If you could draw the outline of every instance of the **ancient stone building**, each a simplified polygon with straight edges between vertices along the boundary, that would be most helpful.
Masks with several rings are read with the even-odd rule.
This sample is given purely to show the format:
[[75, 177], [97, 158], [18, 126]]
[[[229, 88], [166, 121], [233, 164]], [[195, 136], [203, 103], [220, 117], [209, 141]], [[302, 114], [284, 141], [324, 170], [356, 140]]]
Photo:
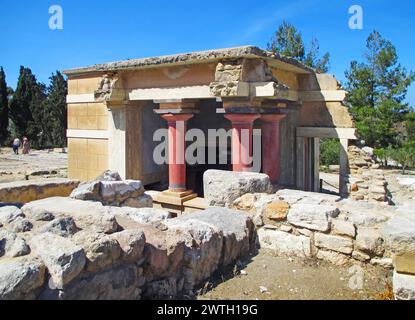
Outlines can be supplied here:
[[[108, 63], [65, 71], [68, 78], [68, 127], [69, 177], [84, 180], [92, 180], [106, 169], [117, 170], [124, 179], [140, 179], [146, 185], [153, 184], [169, 178], [169, 192], [162, 193], [160, 201], [179, 205], [198, 194], [203, 196], [202, 175], [208, 168], [242, 171], [249, 170], [249, 165], [232, 163], [232, 159], [248, 157], [253, 151], [241, 141], [241, 131], [246, 128], [252, 136], [253, 128], [261, 129], [262, 149], [262, 166], [261, 171], [269, 175], [273, 183], [305, 190], [319, 190], [319, 139], [324, 137], [339, 138], [342, 143], [340, 184], [342, 193], [347, 193], [347, 145], [349, 139], [355, 139], [354, 124], [343, 102], [345, 94], [334, 77], [327, 74], [319, 74], [295, 60], [265, 51], [255, 47], [242, 47]], [[153, 133], [160, 128], [169, 128], [169, 150], [185, 148], [184, 137], [187, 129], [198, 128], [208, 137], [208, 129], [232, 129], [232, 141], [229, 145], [226, 164], [205, 165], [193, 165], [178, 163], [173, 153], [169, 151], [169, 165], [157, 165], [153, 159], [153, 150], [160, 142], [153, 140]], [[212, 141], [208, 141], [205, 149], [216, 148]]]

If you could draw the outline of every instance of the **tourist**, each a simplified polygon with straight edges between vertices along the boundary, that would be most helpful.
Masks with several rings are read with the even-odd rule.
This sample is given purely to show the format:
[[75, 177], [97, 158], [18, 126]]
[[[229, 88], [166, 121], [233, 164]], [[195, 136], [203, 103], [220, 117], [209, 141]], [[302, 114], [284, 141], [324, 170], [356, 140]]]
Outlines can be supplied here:
[[21, 143], [19, 138], [16, 137], [13, 141], [12, 148], [13, 148], [13, 152], [17, 155], [19, 154], [19, 148]]
[[23, 149], [22, 153], [25, 154], [29, 154], [30, 148], [29, 141], [27, 137], [24, 137], [23, 140]]

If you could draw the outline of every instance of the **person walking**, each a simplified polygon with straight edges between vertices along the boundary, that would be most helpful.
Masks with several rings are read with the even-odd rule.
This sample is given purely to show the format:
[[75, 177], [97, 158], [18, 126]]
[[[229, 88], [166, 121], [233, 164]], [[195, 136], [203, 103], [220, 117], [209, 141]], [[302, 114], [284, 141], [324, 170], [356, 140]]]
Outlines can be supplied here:
[[23, 149], [22, 153], [25, 154], [29, 154], [30, 148], [29, 141], [27, 137], [24, 137], [23, 140]]
[[21, 143], [19, 138], [16, 137], [13, 141], [12, 148], [13, 148], [13, 152], [17, 155], [19, 154], [19, 150], [20, 146]]

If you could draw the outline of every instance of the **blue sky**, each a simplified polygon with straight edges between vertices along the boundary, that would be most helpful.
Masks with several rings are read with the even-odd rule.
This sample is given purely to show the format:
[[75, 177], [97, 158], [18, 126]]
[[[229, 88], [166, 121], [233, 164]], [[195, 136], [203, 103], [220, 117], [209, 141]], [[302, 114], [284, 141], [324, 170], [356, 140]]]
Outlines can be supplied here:
[[[301, 31], [307, 43], [313, 36], [319, 40], [321, 52], [329, 51], [331, 55], [331, 71], [340, 80], [344, 80], [344, 73], [353, 59], [361, 59], [368, 34], [375, 28], [395, 45], [401, 62], [408, 70], [415, 70], [414, 50], [415, 46], [415, 2], [408, 0], [389, 1], [385, 0], [293, 0], [240, 1], [234, 0], [185, 1], [97, 0], [34, 0], [0, 0], [0, 65], [4, 67], [9, 85], [15, 87], [17, 81], [19, 66], [23, 65], [31, 68], [39, 80], [46, 83], [52, 72], [109, 61], [245, 45], [256, 45], [264, 48], [279, 24], [285, 19], [291, 22]], [[349, 13], [348, 8], [355, 4], [362, 5], [364, 13], [363, 30], [352, 30], [348, 28]], [[63, 30], [49, 30], [49, 7], [54, 4], [63, 7]], [[408, 101], [415, 106], [415, 84], [409, 90]]]

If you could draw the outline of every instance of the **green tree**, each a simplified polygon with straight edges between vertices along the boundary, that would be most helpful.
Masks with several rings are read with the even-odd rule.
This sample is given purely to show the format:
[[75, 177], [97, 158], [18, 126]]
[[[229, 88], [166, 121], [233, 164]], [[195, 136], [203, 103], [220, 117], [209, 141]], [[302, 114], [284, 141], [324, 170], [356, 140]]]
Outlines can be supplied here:
[[408, 168], [412, 168], [415, 167], [415, 148], [409, 145], [404, 145], [403, 147], [395, 148], [391, 154], [391, 158], [401, 165], [402, 169], [402, 174], [405, 174], [405, 170]]
[[304, 44], [301, 33], [291, 24], [285, 21], [278, 27], [278, 28], [267, 47], [268, 50], [281, 55], [294, 58], [302, 62], [309, 67], [314, 68], [317, 72], [322, 73], [327, 72], [329, 68], [329, 63], [330, 57], [329, 53], [325, 53], [320, 59], [319, 54], [319, 44], [317, 39], [313, 38], [311, 41], [309, 49], [307, 50]]
[[333, 165], [338, 165], [340, 162], [339, 157], [340, 159], [340, 141], [337, 139], [325, 138], [320, 140], [320, 160], [321, 164], [326, 166]]
[[356, 126], [361, 137], [369, 146], [379, 148], [386, 147], [397, 143], [398, 133], [396, 125], [404, 120], [405, 116], [410, 110], [408, 104], [404, 102], [408, 88], [414, 79], [414, 73], [406, 71], [398, 62], [398, 57], [395, 48], [390, 41], [385, 40], [376, 30], [369, 35], [366, 45], [365, 61], [360, 63], [356, 61], [351, 62], [350, 69], [345, 72], [346, 80], [345, 88], [348, 92], [347, 100], [349, 109], [356, 123]]
[[67, 89], [67, 82], [61, 73], [58, 71], [50, 77], [50, 84], [47, 89], [47, 98], [45, 102], [43, 112], [44, 124], [43, 128], [44, 144], [50, 147], [64, 147], [66, 143], [67, 115], [66, 101]]
[[407, 114], [406, 119], [404, 123], [404, 130], [405, 140], [407, 143], [408, 144], [414, 147], [415, 147], [415, 112], [411, 112]]
[[8, 88], [6, 83], [6, 79], [4, 71], [2, 67], [0, 67], [0, 146], [6, 144], [9, 136], [8, 126], [9, 124], [9, 118], [8, 97]]
[[10, 102], [9, 114], [14, 126], [15, 132], [19, 137], [26, 136], [31, 140], [31, 145], [37, 148], [41, 147], [40, 142], [40, 135], [42, 131], [43, 122], [42, 111], [43, 106], [46, 96], [45, 89], [45, 85], [39, 84], [29, 68], [25, 68], [20, 66], [20, 72], [17, 87]]

